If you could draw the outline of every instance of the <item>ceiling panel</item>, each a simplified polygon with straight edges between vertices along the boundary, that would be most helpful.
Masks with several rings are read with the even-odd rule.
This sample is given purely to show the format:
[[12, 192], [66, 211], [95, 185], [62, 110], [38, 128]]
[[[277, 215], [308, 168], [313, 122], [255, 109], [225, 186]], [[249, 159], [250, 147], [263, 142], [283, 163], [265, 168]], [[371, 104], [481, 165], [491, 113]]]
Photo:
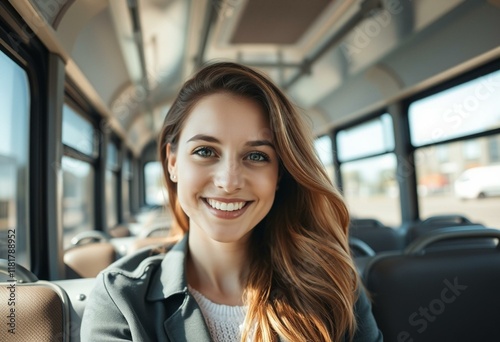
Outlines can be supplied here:
[[272, 44], [285, 45], [297, 43], [310, 26], [327, 7], [331, 5], [332, 1], [328, 0], [295, 1], [279, 0], [272, 1], [264, 0], [253, 0], [247, 2], [243, 12], [237, 25], [230, 41], [231, 44]]

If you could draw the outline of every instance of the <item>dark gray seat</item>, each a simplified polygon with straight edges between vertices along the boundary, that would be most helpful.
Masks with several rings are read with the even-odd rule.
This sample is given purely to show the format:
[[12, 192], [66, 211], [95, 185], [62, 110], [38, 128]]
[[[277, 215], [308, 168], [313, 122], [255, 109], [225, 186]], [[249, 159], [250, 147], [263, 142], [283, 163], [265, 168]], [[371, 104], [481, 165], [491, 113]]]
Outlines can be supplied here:
[[493, 229], [470, 227], [456, 227], [437, 230], [428, 233], [415, 241], [402, 253], [391, 253], [378, 255], [371, 260], [365, 268], [363, 277], [365, 285], [372, 295], [373, 303], [373, 312], [386, 341], [450, 341], [496, 341], [500, 335], [500, 251], [497, 243], [495, 247], [471, 248], [446, 248], [429, 251], [427, 247], [434, 243], [446, 240], [465, 239], [489, 239], [497, 241], [500, 237], [500, 231]]
[[[484, 225], [472, 222], [467, 218], [461, 215], [456, 215], [453, 214], [449, 215], [442, 215], [432, 216], [424, 220], [412, 225], [410, 225], [406, 233], [406, 244], [407, 246], [419, 238], [432, 231], [452, 227], [467, 227], [470, 229], [485, 229]], [[467, 239], [465, 240], [455, 239], [437, 243], [433, 245], [433, 248], [447, 246], [452, 248], [455, 246], [470, 247], [472, 248], [486, 246], [491, 246], [491, 239]]]
[[387, 251], [402, 250], [404, 246], [404, 242], [403, 239], [397, 231], [391, 228], [387, 227], [377, 220], [373, 219], [351, 219], [349, 236], [360, 239], [370, 246], [376, 253]]

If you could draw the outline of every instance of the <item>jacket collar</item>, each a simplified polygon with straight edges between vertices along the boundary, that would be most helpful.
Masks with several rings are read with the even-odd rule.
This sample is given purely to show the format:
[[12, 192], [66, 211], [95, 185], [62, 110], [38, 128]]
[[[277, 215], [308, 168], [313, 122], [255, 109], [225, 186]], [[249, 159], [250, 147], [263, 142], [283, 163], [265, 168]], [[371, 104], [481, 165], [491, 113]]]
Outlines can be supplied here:
[[202, 313], [196, 301], [188, 292], [185, 270], [188, 242], [188, 233], [181, 240], [170, 249], [161, 263], [160, 269], [155, 272], [152, 279], [152, 283], [147, 295], [147, 300], [159, 302], [158, 305], [164, 305], [169, 313], [165, 315], [163, 325], [165, 334], [168, 336], [168, 340], [173, 342], [204, 341], [212, 341], [210, 334]]
[[147, 299], [153, 301], [167, 299], [173, 295], [182, 293], [187, 294], [187, 284], [185, 270], [185, 266], [187, 253], [188, 239], [188, 233], [183, 238], [168, 251], [161, 263], [160, 269], [154, 274], [151, 287], [148, 292]]

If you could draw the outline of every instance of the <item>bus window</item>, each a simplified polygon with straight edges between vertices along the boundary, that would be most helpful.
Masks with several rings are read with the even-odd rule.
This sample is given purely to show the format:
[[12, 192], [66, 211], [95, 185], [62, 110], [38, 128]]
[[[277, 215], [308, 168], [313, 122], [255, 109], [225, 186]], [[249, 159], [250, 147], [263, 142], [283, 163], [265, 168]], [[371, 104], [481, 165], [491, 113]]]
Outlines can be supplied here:
[[377, 219], [387, 225], [396, 226], [401, 224], [401, 214], [399, 200], [399, 190], [396, 175], [397, 163], [394, 151], [394, 140], [392, 124], [392, 119], [389, 114], [384, 114], [376, 118], [356, 126], [337, 132], [338, 157], [341, 164], [340, 170], [344, 195], [352, 216], [358, 218], [372, 218]]
[[[95, 169], [91, 162], [97, 155], [97, 149], [96, 138], [92, 124], [66, 103], [63, 107], [62, 141], [65, 147], [64, 154], [62, 158], [63, 191], [62, 208], [63, 240], [63, 248], [69, 248], [71, 238], [83, 231], [95, 229], [94, 197]], [[82, 157], [80, 153], [76, 153], [72, 150], [83, 153], [88, 158]]]
[[131, 188], [132, 188], [131, 184], [133, 176], [132, 165], [131, 157], [129, 153], [127, 153], [123, 159], [122, 172], [122, 200], [123, 216], [125, 221], [128, 221], [131, 215]]
[[395, 145], [392, 124], [392, 120], [389, 114], [384, 114], [374, 119], [369, 121], [347, 129], [339, 131], [337, 135], [338, 149], [338, 155], [339, 161], [343, 162], [359, 158], [367, 157], [382, 153], [393, 151]]
[[325, 168], [330, 179], [335, 184], [335, 172], [333, 164], [333, 154], [331, 138], [326, 135], [315, 139], [314, 143], [315, 149], [319, 157]]
[[[432, 215], [455, 213], [464, 215], [471, 220], [493, 227], [500, 228], [500, 216], [496, 213], [500, 207], [500, 136], [492, 130], [500, 128], [500, 71], [489, 74], [414, 102], [409, 107], [410, 127], [412, 142], [417, 148], [415, 155], [415, 164], [417, 175], [419, 206], [420, 215], [422, 219]], [[467, 139], [467, 135], [481, 133], [485, 136]], [[446, 142], [450, 139], [463, 137], [466, 139], [453, 142]], [[418, 147], [430, 143], [439, 143], [436, 145]], [[450, 212], [443, 212], [445, 207]]]
[[147, 205], [158, 206], [162, 206], [168, 202], [168, 195], [164, 186], [163, 185], [163, 179], [161, 163], [156, 161], [146, 163], [144, 167], [145, 187], [145, 200]]
[[107, 157], [105, 178], [106, 186], [105, 184], [106, 202], [106, 216], [108, 230], [112, 228], [118, 224], [118, 176], [119, 166], [118, 149], [116, 143], [110, 140], [107, 146]]
[[94, 218], [93, 205], [94, 193], [93, 189], [94, 179], [94, 169], [90, 164], [67, 156], [62, 156], [62, 162], [63, 184], [63, 214], [62, 219], [64, 231], [64, 240], [63, 244], [64, 248], [69, 248], [71, 238], [81, 232], [94, 229]]
[[424, 218], [435, 215], [446, 214], [443, 210], [445, 206], [450, 212], [461, 214], [475, 222], [479, 222], [492, 227], [500, 227], [500, 218], [497, 212], [500, 207], [500, 162], [498, 154], [500, 147], [500, 135], [475, 139], [428, 147], [418, 149], [415, 153], [420, 216]]
[[0, 258], [10, 259], [28, 268], [30, 268], [28, 230], [28, 203], [29, 179], [28, 175], [29, 147], [29, 129], [30, 95], [28, 78], [26, 72], [6, 55], [0, 51], [0, 152]]
[[360, 160], [342, 164], [341, 169], [344, 195], [349, 207], [352, 216], [358, 218], [374, 218], [382, 222], [387, 225], [394, 226], [400, 225], [401, 221], [399, 198], [399, 191], [396, 176], [397, 163], [395, 155], [391, 153], [380, 156], [368, 158]]
[[90, 156], [95, 157], [97, 156], [97, 145], [95, 140], [96, 138], [92, 124], [76, 112], [73, 108], [66, 104], [63, 105], [63, 117], [62, 138], [63, 144], [71, 147], [78, 151]]
[[500, 101], [500, 70], [411, 103], [409, 107], [409, 119], [412, 144], [416, 147], [460, 137], [493, 129], [500, 128], [500, 113], [498, 109]]

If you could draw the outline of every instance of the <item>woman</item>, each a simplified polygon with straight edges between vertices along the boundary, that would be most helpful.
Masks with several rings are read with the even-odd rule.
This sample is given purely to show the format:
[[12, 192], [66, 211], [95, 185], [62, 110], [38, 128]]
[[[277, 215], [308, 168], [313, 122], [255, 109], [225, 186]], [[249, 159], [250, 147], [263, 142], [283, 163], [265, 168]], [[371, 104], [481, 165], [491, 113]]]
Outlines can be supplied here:
[[372, 316], [370, 305], [362, 289], [349, 253], [347, 232], [349, 217], [345, 204], [332, 185], [314, 151], [311, 137], [295, 108], [280, 90], [266, 77], [251, 69], [234, 63], [217, 63], [205, 67], [183, 86], [166, 117], [160, 137], [159, 151], [174, 217], [174, 230], [183, 236], [179, 243], [169, 248], [166, 254], [145, 258], [144, 252], [117, 262], [99, 275], [97, 285], [86, 308], [82, 328], [82, 340], [185, 341], [381, 341], [382, 337]]

